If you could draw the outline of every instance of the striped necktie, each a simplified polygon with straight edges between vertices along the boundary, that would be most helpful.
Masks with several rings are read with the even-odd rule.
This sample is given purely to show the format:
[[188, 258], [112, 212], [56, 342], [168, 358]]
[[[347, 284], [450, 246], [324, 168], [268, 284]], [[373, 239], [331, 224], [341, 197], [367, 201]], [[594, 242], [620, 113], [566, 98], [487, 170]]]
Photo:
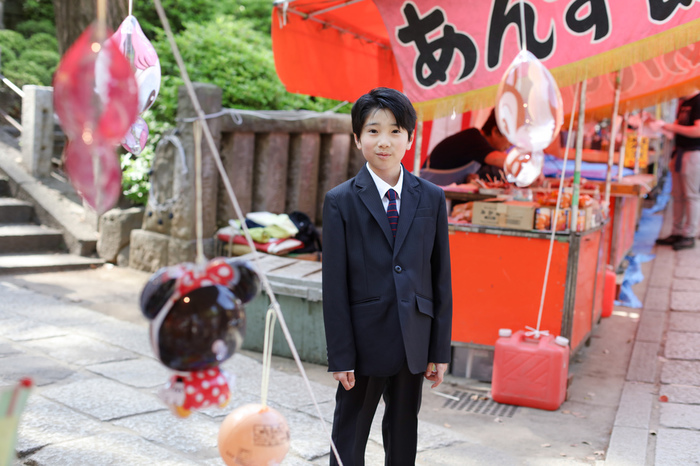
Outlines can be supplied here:
[[387, 211], [387, 215], [392, 233], [395, 239], [398, 222], [399, 214], [397, 208], [396, 198], [397, 194], [392, 188], [387, 191], [387, 196], [389, 200]]

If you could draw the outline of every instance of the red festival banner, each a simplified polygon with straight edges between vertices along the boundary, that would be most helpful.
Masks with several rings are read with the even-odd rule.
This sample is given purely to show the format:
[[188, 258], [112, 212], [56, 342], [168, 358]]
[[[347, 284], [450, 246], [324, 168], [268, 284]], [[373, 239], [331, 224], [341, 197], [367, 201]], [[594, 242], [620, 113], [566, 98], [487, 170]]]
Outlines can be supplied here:
[[524, 36], [528, 48], [552, 73], [560, 87], [606, 74], [668, 53], [700, 41], [700, 3], [692, 0], [531, 0], [523, 2], [524, 18], [521, 22], [521, 6], [518, 0], [395, 0], [327, 1], [298, 0], [276, 3], [273, 13], [273, 48], [278, 75], [289, 91], [351, 101], [374, 86], [383, 85], [403, 90], [415, 104], [423, 119], [427, 120], [493, 105], [497, 86], [506, 69], [520, 49], [520, 37]]

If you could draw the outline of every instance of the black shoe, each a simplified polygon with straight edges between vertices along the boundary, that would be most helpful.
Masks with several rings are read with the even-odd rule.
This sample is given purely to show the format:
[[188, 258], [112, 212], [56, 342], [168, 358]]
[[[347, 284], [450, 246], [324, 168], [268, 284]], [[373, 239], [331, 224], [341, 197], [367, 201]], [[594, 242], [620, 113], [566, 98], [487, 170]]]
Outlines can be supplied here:
[[677, 241], [673, 244], [672, 248], [677, 251], [678, 250], [689, 249], [694, 248], [695, 244], [695, 239], [692, 237], [683, 237]]
[[679, 235], [670, 235], [670, 236], [663, 238], [661, 238], [657, 239], [655, 243], [658, 245], [673, 245], [678, 241], [682, 239], [683, 237]]

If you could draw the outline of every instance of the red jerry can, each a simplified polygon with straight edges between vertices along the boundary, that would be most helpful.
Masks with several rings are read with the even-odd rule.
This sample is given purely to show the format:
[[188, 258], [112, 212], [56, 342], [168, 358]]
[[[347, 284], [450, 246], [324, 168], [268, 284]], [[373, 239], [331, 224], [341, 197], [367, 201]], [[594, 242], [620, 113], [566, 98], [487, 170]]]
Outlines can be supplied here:
[[616, 282], [616, 275], [611, 266], [607, 266], [604, 280], [603, 303], [601, 317], [610, 317], [613, 311], [617, 285]]
[[566, 398], [569, 356], [570, 351], [567, 338], [542, 335], [538, 338], [529, 337], [521, 330], [512, 334], [511, 329], [500, 329], [498, 339], [495, 344], [492, 380], [492, 398], [496, 402], [548, 410], [557, 410]]

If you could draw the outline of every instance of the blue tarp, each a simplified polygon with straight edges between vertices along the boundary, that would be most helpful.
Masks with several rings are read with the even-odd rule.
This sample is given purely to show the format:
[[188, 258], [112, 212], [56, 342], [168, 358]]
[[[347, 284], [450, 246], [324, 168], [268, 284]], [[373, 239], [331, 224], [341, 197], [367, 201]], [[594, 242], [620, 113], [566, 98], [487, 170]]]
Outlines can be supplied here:
[[[607, 164], [601, 163], [582, 162], [581, 167], [581, 177], [592, 180], [606, 180]], [[545, 160], [543, 168], [543, 174], [547, 177], [559, 177], [564, 167], [564, 161], [551, 155], [545, 154]], [[567, 160], [566, 165], [566, 172], [565, 177], [569, 177], [574, 176], [575, 162], [571, 160]], [[628, 168], [623, 168], [623, 176], [633, 175], [634, 171]], [[618, 169], [618, 165], [613, 165], [611, 173], [613, 177], [617, 177]]]
[[654, 258], [651, 252], [663, 224], [663, 211], [670, 197], [671, 187], [671, 178], [668, 173], [659, 181], [662, 188], [658, 195], [654, 207], [643, 209], [630, 254], [626, 258], [629, 264], [626, 270], [617, 300], [614, 305], [636, 308], [641, 308], [642, 304], [632, 290], [632, 286], [641, 282], [644, 278], [641, 269], [641, 264]]

